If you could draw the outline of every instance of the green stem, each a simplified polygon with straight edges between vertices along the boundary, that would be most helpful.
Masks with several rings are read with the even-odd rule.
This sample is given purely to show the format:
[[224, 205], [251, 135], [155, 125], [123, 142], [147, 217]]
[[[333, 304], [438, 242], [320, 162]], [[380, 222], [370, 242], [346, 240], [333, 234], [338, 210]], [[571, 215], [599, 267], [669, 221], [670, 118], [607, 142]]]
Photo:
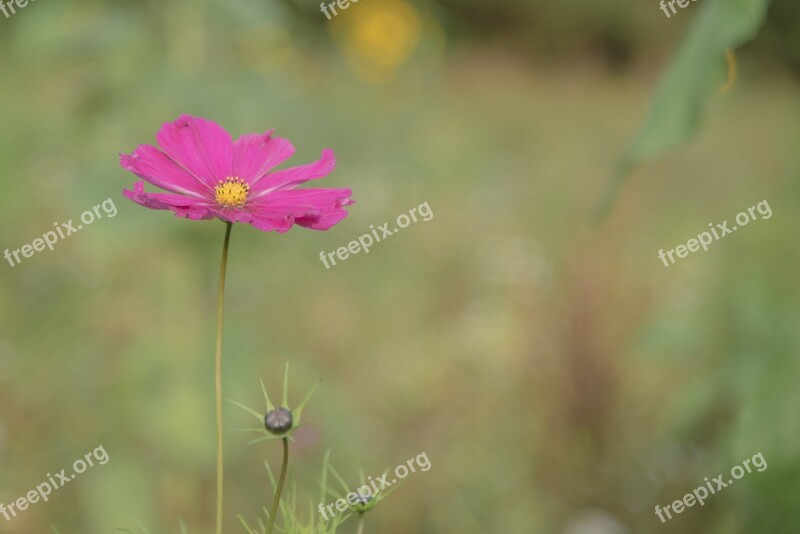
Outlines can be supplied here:
[[359, 515], [359, 523], [358, 527], [357, 534], [363, 534], [364, 530], [364, 525], [365, 521], [363, 512]]
[[269, 518], [269, 522], [267, 532], [267, 534], [271, 534], [277, 513], [283, 487], [285, 482], [288, 463], [288, 456], [289, 452], [288, 443], [288, 438], [284, 437], [282, 440], [283, 444], [283, 460], [272, 508]]
[[222, 345], [224, 298], [225, 278], [230, 237], [232, 226], [232, 222], [226, 222], [226, 229], [223, 247], [219, 278], [217, 316], [217, 335], [215, 365], [216, 416], [217, 422], [217, 498], [216, 521], [216, 534], [222, 534], [223, 516], [223, 431], [222, 408]]

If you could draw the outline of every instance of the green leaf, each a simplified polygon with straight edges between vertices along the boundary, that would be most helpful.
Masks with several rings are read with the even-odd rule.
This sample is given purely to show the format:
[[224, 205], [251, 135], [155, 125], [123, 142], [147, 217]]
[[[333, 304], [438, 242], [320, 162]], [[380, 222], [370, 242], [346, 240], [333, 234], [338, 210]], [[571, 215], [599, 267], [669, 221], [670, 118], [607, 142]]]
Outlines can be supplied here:
[[[349, 492], [350, 490], [348, 485], [335, 469], [333, 466], [329, 466], [331, 472], [340, 484], [344, 490], [345, 494]], [[329, 492], [331, 491], [330, 489]]]
[[285, 368], [284, 380], [283, 385], [283, 407], [288, 408], [288, 391], [289, 369], [289, 362], [287, 361]]
[[241, 523], [248, 533], [249, 534], [256, 534], [249, 526], [245, 520], [242, 515], [237, 515], [237, 516]]
[[301, 418], [303, 410], [312, 397], [322, 381], [318, 381], [312, 388], [307, 395], [296, 409], [295, 413], [298, 420]]
[[755, 37], [765, 20], [769, 0], [705, 0], [702, 6], [695, 4], [699, 12], [679, 50], [660, 83], [647, 117], [639, 132], [618, 162], [606, 192], [599, 205], [598, 215], [604, 216], [611, 207], [620, 189], [634, 167], [645, 160], [662, 154], [674, 148], [692, 136], [699, 127], [705, 105], [725, 81], [727, 50], [733, 50]]
[[267, 434], [267, 435], [251, 440], [246, 444], [251, 445], [252, 445], [266, 441], [278, 439], [280, 438], [279, 436], [275, 436], [270, 434]]
[[234, 400], [228, 399], [228, 402], [237, 406], [243, 409], [249, 413], [253, 415], [260, 421], [262, 420], [263, 416], [264, 415], [260, 414], [247, 406]]
[[275, 408], [270, 399], [267, 392], [266, 388], [264, 384], [263, 379], [260, 379], [260, 383], [262, 388], [262, 390], [266, 403], [267, 408], [267, 412], [274, 410]]
[[319, 501], [321, 504], [324, 500], [326, 495], [328, 479], [328, 470], [330, 463], [330, 457], [331, 451], [329, 448], [325, 453], [323, 461], [322, 477], [320, 483], [320, 494]]

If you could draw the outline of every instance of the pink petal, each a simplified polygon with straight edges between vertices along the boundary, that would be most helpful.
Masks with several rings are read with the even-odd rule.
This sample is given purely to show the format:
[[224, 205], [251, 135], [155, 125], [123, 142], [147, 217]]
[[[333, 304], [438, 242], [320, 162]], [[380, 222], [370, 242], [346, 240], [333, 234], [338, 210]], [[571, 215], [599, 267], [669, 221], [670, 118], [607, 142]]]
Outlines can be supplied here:
[[251, 184], [255, 183], [263, 176], [275, 167], [289, 159], [295, 153], [295, 148], [288, 140], [277, 137], [272, 137], [273, 129], [263, 134], [249, 134], [241, 136], [234, 145], [233, 175], [241, 178]]
[[212, 188], [219, 181], [232, 176], [233, 156], [233, 142], [230, 136], [224, 129], [214, 122], [201, 118], [196, 118], [186, 115], [182, 115], [176, 121], [164, 124], [156, 136], [158, 143], [167, 155], [179, 165], [205, 184]]
[[232, 209], [219, 207], [215, 207], [210, 211], [214, 216], [222, 220], [234, 223], [249, 223], [253, 220], [254, 216], [252, 213], [246, 210], [238, 209]]
[[125, 197], [145, 207], [160, 210], [172, 210], [178, 217], [185, 217], [193, 220], [210, 219], [214, 217], [214, 213], [212, 212], [213, 204], [209, 201], [186, 196], [178, 194], [156, 193], [146, 193], [144, 190], [144, 182], [140, 181], [134, 185], [134, 191], [123, 189], [123, 193]]
[[257, 198], [274, 191], [293, 188], [307, 181], [320, 178], [325, 176], [332, 172], [336, 163], [334, 152], [329, 149], [325, 149], [322, 153], [321, 159], [313, 163], [305, 165], [282, 170], [268, 174], [262, 178], [251, 187], [251, 198]]
[[263, 230], [285, 232], [294, 224], [318, 230], [327, 230], [349, 214], [342, 208], [353, 203], [350, 197], [353, 192], [349, 189], [293, 189], [276, 191], [265, 196], [255, 202], [248, 203], [248, 209], [254, 217], [250, 224]]
[[295, 219], [295, 224], [311, 229], [324, 231], [329, 229], [348, 216], [348, 212], [342, 209], [338, 209], [334, 211], [328, 211], [323, 213], [317, 217], [312, 217], [308, 216]]
[[213, 191], [204, 183], [200, 181], [179, 166], [165, 154], [155, 147], [148, 145], [141, 145], [130, 155], [120, 154], [120, 163], [122, 167], [153, 185], [175, 193], [181, 193], [201, 198], [213, 196]]
[[290, 217], [281, 218], [277, 216], [275, 217], [264, 216], [262, 217], [254, 217], [250, 224], [256, 228], [263, 231], [275, 231], [280, 233], [284, 233], [291, 229], [294, 224], [294, 219]]

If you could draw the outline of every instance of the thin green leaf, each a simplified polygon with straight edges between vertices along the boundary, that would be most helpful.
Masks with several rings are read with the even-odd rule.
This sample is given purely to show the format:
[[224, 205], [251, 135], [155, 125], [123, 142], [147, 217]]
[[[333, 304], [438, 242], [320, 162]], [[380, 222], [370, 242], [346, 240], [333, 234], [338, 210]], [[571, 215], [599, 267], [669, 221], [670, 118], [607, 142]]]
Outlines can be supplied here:
[[283, 407], [286, 407], [288, 410], [288, 391], [289, 369], [289, 362], [287, 361], [285, 368], [283, 387]]
[[266, 435], [262, 437], [254, 439], [248, 442], [247, 444], [250, 445], [256, 444], [261, 442], [270, 440], [279, 439], [279, 437], [271, 435]]
[[341, 485], [344, 490], [345, 494], [349, 492], [349, 487], [344, 480], [333, 467], [334, 466], [330, 466], [330, 470]]
[[321, 383], [321, 380], [314, 385], [307, 395], [300, 404], [295, 411], [296, 415], [299, 420], [305, 407], [310, 400]]
[[241, 523], [248, 533], [249, 534], [256, 534], [249, 526], [245, 520], [242, 515], [237, 515], [237, 516]]
[[323, 461], [323, 467], [322, 478], [320, 482], [320, 486], [321, 490], [320, 495], [319, 502], [323, 502], [325, 497], [327, 486], [328, 474], [328, 470], [330, 462], [330, 457], [331, 451], [329, 448], [325, 453]]
[[705, 4], [697, 7], [699, 12], [673, 61], [660, 82], [648, 114], [639, 132], [618, 161], [609, 185], [598, 207], [597, 215], [602, 217], [609, 211], [619, 191], [634, 167], [642, 162], [671, 150], [692, 136], [698, 128], [705, 105], [716, 92], [725, 80], [727, 53], [754, 38], [764, 21], [770, 0], [708, 0]]
[[359, 471], [359, 479], [362, 486], [367, 484], [366, 478], [364, 473], [363, 469], [360, 468]]
[[272, 403], [268, 395], [266, 388], [264, 384], [263, 379], [260, 379], [260, 382], [265, 400], [267, 408], [267, 412], [271, 411], [275, 409], [275, 407]]
[[247, 406], [236, 401], [229, 399], [227, 401], [245, 410], [249, 413], [253, 415], [260, 421], [262, 421], [264, 416], [263, 414], [260, 414]]
[[[273, 488], [277, 488], [277, 479], [276, 479], [272, 470], [268, 462], [265, 461], [265, 467], [267, 471], [270, 482]], [[266, 512], [266, 507], [265, 510]]]
[[263, 433], [266, 431], [262, 428], [235, 428], [233, 429], [229, 429], [230, 432], [254, 432]]

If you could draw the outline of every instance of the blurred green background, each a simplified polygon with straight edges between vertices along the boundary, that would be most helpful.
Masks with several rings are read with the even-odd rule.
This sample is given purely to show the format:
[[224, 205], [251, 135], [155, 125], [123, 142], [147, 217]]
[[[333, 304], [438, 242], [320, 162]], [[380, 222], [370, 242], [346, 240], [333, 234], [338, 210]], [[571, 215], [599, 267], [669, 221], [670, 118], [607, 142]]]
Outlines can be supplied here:
[[[136, 206], [120, 195], [135, 179], [118, 165], [118, 154], [154, 140], [159, 125], [184, 113], [215, 119], [235, 136], [274, 128], [299, 148], [292, 165], [313, 161], [326, 146], [336, 149], [338, 168], [320, 187], [352, 187], [356, 201], [345, 221], [325, 233], [296, 228], [283, 236], [235, 226], [229, 263], [224, 353], [225, 397], [260, 407], [259, 377], [278, 392], [284, 363], [291, 362], [293, 403], [322, 378], [292, 453], [300, 502], [316, 501], [316, 483], [327, 448], [338, 471], [355, 484], [359, 467], [373, 476], [426, 451], [431, 471], [415, 474], [368, 516], [366, 533], [795, 533], [800, 531], [800, 326], [797, 231], [800, 221], [799, 5], [793, 0], [775, 1], [759, 38], [737, 53], [739, 76], [734, 88], [708, 105], [703, 129], [691, 144], [637, 169], [605, 221], [591, 219], [614, 163], [643, 119], [658, 79], [703, 0], [667, 20], [654, 1], [376, 0], [354, 4], [329, 23], [312, 0], [38, 1], [0, 21], [0, 170], [0, 249], [15, 249], [110, 197], [120, 210], [12, 268], [0, 264], [0, 502], [9, 503], [101, 444], [111, 458], [0, 528], [8, 533], [109, 533], [141, 523], [156, 533], [177, 532], [179, 516], [194, 534], [213, 530], [215, 463], [213, 373], [216, 279], [224, 225], [218, 221], [193, 222]], [[241, 532], [236, 513], [252, 521], [273, 496], [262, 465], [281, 461], [276, 442], [247, 446], [247, 435], [226, 434], [226, 532]], [[774, 214], [666, 269], [657, 257], [658, 249], [669, 249], [766, 198]], [[435, 215], [327, 271], [317, 257], [427, 201]], [[662, 525], [653, 512], [759, 451], [769, 465]], [[247, 414], [228, 404], [224, 419], [228, 429], [249, 425]], [[352, 520], [340, 532], [356, 532]]]

